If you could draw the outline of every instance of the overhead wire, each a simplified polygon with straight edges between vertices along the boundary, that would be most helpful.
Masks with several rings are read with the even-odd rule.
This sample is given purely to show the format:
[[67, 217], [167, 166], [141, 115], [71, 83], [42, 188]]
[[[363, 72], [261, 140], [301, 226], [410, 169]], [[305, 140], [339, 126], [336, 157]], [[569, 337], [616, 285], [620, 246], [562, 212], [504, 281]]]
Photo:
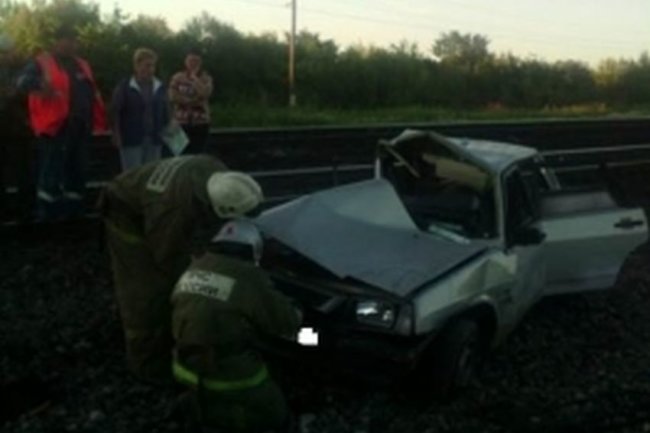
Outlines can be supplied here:
[[[445, 3], [456, 5], [473, 13], [482, 11], [491, 17], [496, 17], [509, 16], [519, 21], [528, 22], [532, 24], [537, 25], [544, 23], [555, 25], [558, 21], [542, 15], [537, 15], [533, 18], [528, 15], [514, 13], [509, 10], [501, 8], [495, 8], [492, 4], [488, 5], [482, 2], [470, 3], [460, 0], [445, 0]], [[612, 38], [603, 39], [585, 38], [579, 34], [565, 32], [568, 25], [573, 29], [578, 28], [584, 25], [584, 20], [580, 22], [572, 21], [565, 21], [559, 25], [562, 25], [561, 35], [569, 37], [573, 39], [575, 38], [602, 41], [600, 40], [612, 41]], [[380, 1], [385, 5], [391, 4], [397, 11], [397, 4], [404, 5], [403, 1], [397, 0], [372, 0], [375, 1]], [[434, 18], [421, 8], [413, 12], [414, 16], [423, 17]], [[532, 29], [528, 26], [526, 27], [512, 27], [521, 30], [529, 31]], [[543, 30], [545, 34], [549, 31], [549, 26], [544, 26]], [[629, 40], [614, 40], [624, 43], [632, 42]], [[404, 14], [410, 14], [405, 10], [400, 11]], [[409, 10], [414, 8], [409, 4]], [[650, 39], [650, 32], [647, 37]], [[511, 26], [512, 22], [507, 25]]]
[[[301, 7], [302, 13], [307, 13], [337, 18], [348, 19], [365, 22], [383, 24], [392, 26], [412, 29], [414, 28], [440, 32], [450, 31], [456, 29], [455, 27], [443, 27], [434, 25], [392, 20], [363, 16], [356, 14], [334, 12], [311, 8]], [[548, 35], [541, 36], [529, 35], [523, 35], [519, 33], [512, 34], [500, 31], [498, 32], [490, 32], [489, 36], [497, 36], [503, 39], [510, 40], [534, 42], [540, 44], [557, 46], [557, 43], [549, 40]], [[620, 41], [598, 40], [592, 39], [586, 40], [574, 40], [570, 43], [579, 45], [594, 46], [601, 49], [604, 45], [614, 47], [632, 45], [633, 41]]]
[[[566, 32], [549, 31], [547, 26], [541, 30], [537, 31], [529, 26], [525, 27], [510, 23], [505, 26], [500, 26], [514, 32], [506, 32], [502, 31], [496, 32], [491, 31], [489, 35], [497, 35], [501, 37], [517, 38], [519, 41], [522, 37], [521, 32], [525, 32], [530, 35], [533, 31], [535, 36], [522, 36], [526, 39], [536, 42], [548, 40], [549, 36], [558, 36], [569, 39], [572, 43], [606, 45], [612, 46], [636, 44], [637, 40], [626, 40], [606, 38], [599, 38], [587, 37]], [[422, 10], [415, 12], [391, 6], [387, 2], [387, 0], [383, 0], [381, 5], [392, 7], [394, 10], [382, 9], [393, 16], [398, 15], [420, 21], [424, 20], [429, 21], [441, 20], [441, 16], [433, 16], [429, 15]], [[461, 27], [469, 25], [474, 25], [474, 23], [466, 21], [451, 21], [446, 18], [444, 20], [448, 27]], [[406, 22], [403, 26], [414, 27], [420, 27], [420, 25]], [[364, 20], [364, 16], [354, 15], [354, 19]], [[373, 22], [374, 18], [365, 17], [366, 21]], [[373, 4], [372, 9], [377, 10], [374, 2], [379, 0], [373, 0]], [[329, 14], [335, 14], [344, 15], [335, 12], [328, 11]], [[455, 1], [456, 3], [468, 5], [465, 3]], [[308, 10], [309, 8], [303, 7], [302, 10]]]
[[[299, 10], [303, 14], [326, 16], [331, 18], [378, 24], [394, 27], [425, 30], [434, 33], [446, 32], [459, 29], [462, 25], [458, 22], [449, 26], [447, 19], [444, 25], [432, 23], [441, 18], [418, 13], [406, 11], [394, 7], [389, 0], [373, 0], [373, 4], [378, 1], [385, 11], [394, 16], [408, 17], [410, 19], [389, 19], [355, 13], [341, 12], [303, 6]], [[556, 34], [546, 31], [543, 35], [537, 34], [520, 34], [525, 30], [521, 27], [520, 31], [509, 32], [499, 31], [490, 33], [486, 35], [491, 38], [495, 37], [507, 41], [526, 42], [536, 45], [557, 46], [557, 42], [550, 40], [550, 36], [560, 36], [569, 39], [573, 45], [580, 45], [582, 49], [589, 49], [602, 51], [603, 47], [618, 48], [636, 45], [636, 41], [601, 39], [578, 37], [568, 34]], [[287, 8], [286, 1], [273, 2], [264, 0], [226, 0], [274, 8]], [[467, 6], [468, 4], [457, 0], [451, 2]], [[422, 23], [422, 20], [427, 20], [427, 24]], [[393, 8], [391, 12], [385, 8]], [[529, 27], [524, 31], [530, 31]]]

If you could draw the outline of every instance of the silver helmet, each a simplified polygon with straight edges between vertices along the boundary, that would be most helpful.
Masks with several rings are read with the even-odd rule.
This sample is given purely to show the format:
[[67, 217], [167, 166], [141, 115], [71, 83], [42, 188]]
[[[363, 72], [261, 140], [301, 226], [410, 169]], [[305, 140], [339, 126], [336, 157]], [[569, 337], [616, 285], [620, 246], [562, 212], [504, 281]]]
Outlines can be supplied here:
[[243, 219], [237, 219], [229, 222], [224, 225], [216, 236], [211, 241], [216, 244], [222, 243], [243, 245], [251, 248], [254, 262], [258, 264], [261, 260], [263, 249], [263, 238], [259, 230], [255, 224], [249, 220]]

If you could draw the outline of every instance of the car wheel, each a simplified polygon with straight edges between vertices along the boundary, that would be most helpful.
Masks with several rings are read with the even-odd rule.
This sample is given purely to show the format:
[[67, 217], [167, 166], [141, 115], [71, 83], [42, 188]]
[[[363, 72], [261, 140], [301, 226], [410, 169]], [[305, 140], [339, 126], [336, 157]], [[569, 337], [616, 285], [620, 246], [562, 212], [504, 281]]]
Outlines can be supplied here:
[[484, 355], [484, 347], [478, 325], [474, 320], [463, 318], [454, 321], [445, 328], [429, 349], [422, 360], [419, 370], [419, 382], [428, 389], [423, 391], [438, 400], [448, 400], [470, 385], [476, 374]]

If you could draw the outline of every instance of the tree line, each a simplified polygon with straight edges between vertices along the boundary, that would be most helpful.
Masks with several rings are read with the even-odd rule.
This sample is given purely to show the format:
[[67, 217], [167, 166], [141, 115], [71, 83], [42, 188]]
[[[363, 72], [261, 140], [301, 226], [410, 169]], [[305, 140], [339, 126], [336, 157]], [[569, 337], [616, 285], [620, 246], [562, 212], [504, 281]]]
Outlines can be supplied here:
[[[636, 59], [604, 59], [594, 69], [582, 62], [571, 60], [553, 62], [532, 58], [521, 58], [509, 53], [491, 52], [488, 37], [454, 31], [441, 34], [434, 40], [428, 54], [423, 54], [416, 45], [403, 41], [386, 48], [359, 45], [345, 48], [316, 34], [304, 31], [296, 37], [296, 86], [299, 104], [325, 108], [381, 108], [403, 106], [435, 106], [465, 109], [496, 107], [536, 109], [586, 104], [605, 104], [609, 107], [628, 107], [650, 103], [650, 57], [646, 51]], [[13, 38], [21, 55], [26, 57], [46, 47], [55, 28], [62, 23], [75, 25], [79, 29], [82, 53], [93, 65], [98, 83], [106, 96], [118, 80], [131, 72], [131, 55], [136, 48], [146, 45], [159, 53], [159, 76], [165, 79], [181, 68], [185, 52], [191, 47], [200, 47], [204, 52], [204, 66], [215, 78], [214, 100], [220, 104], [276, 106], [286, 105], [288, 98], [288, 35], [264, 34], [244, 34], [205, 12], [187, 22], [180, 31], [172, 31], [163, 18], [142, 15], [129, 17], [116, 7], [110, 14], [102, 16], [96, 4], [79, 0], [35, 0], [30, 4], [0, 0], [0, 30]]]

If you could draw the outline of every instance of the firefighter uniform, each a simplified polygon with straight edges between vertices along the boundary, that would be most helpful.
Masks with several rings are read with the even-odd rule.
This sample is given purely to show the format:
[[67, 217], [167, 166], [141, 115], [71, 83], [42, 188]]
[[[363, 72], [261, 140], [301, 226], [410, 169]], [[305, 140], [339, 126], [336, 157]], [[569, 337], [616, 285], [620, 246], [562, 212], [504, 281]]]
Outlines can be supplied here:
[[100, 199], [100, 208], [104, 218], [107, 242], [111, 257], [116, 294], [125, 334], [127, 359], [130, 368], [140, 378], [155, 382], [171, 382], [171, 315], [169, 297], [177, 280], [189, 264], [193, 246], [192, 235], [198, 228], [207, 227], [213, 232], [222, 222], [213, 211], [205, 182], [216, 172], [226, 171], [226, 165], [211, 156], [187, 156], [153, 162], [121, 174], [106, 187]]
[[192, 388], [192, 414], [202, 425], [240, 432], [257, 432], [279, 427], [288, 420], [288, 411], [282, 391], [269, 375], [266, 364], [256, 349], [256, 343], [264, 335], [291, 339], [295, 338], [300, 322], [299, 313], [288, 299], [274, 289], [273, 284], [264, 271], [252, 264], [240, 259], [209, 252], [192, 264], [179, 281], [172, 296], [172, 325], [175, 344], [173, 370], [176, 380]]

